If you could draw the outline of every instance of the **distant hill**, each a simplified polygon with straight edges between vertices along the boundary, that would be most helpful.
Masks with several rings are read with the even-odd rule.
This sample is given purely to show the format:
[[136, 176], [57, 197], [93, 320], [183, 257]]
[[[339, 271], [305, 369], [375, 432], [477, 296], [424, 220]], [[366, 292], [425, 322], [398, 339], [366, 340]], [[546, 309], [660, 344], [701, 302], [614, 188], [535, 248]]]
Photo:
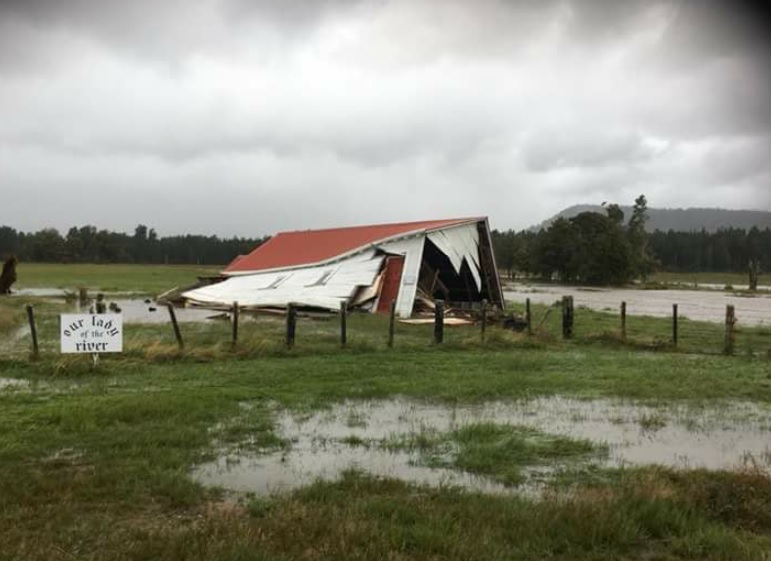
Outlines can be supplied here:
[[[759, 229], [771, 228], [771, 212], [767, 211], [741, 210], [733, 210], [714, 208], [691, 208], [683, 209], [649, 208], [648, 213], [649, 219], [646, 225], [646, 229], [651, 232], [656, 230], [693, 231], [705, 230], [711, 232], [727, 228], [749, 229], [756, 225]], [[575, 205], [565, 209], [541, 223], [530, 228], [530, 230], [537, 231], [548, 226], [559, 217], [571, 218], [585, 211], [605, 213], [604, 208], [599, 205]], [[632, 206], [621, 206], [626, 222], [631, 215]]]

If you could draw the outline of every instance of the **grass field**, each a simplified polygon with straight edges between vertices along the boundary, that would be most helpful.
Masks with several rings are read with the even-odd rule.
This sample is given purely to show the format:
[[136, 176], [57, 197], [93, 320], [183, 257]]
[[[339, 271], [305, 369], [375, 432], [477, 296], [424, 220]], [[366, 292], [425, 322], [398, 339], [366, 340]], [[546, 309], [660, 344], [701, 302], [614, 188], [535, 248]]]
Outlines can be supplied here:
[[60, 288], [75, 292], [82, 286], [94, 291], [115, 292], [138, 292], [148, 294], [158, 294], [175, 287], [187, 286], [195, 282], [197, 276], [209, 276], [218, 274], [224, 267], [182, 265], [176, 266], [156, 265], [106, 264], [64, 264], [20, 263], [17, 269], [18, 280], [13, 289], [32, 288]]
[[[197, 276], [209, 276], [218, 274], [225, 266], [156, 265], [107, 264], [103, 265], [87, 264], [65, 264], [21, 263], [18, 267], [18, 275], [19, 279], [15, 288], [36, 288], [43, 287], [62, 288], [74, 291], [83, 286], [96, 290], [111, 291], [134, 291], [152, 294], [156, 294], [177, 286], [184, 286], [193, 283]], [[647, 280], [654, 284], [677, 284], [692, 287], [703, 285], [733, 286], [738, 289], [746, 287], [748, 280], [747, 273], [680, 273], [656, 272]], [[771, 283], [765, 276], [761, 275], [760, 285]]]
[[[320, 481], [290, 493], [265, 497], [205, 487], [191, 479], [190, 470], [225, 449], [270, 449], [287, 445], [276, 431], [275, 410], [318, 411], [345, 400], [404, 398], [428, 403], [473, 404], [556, 395], [585, 399], [612, 398], [649, 403], [684, 403], [699, 411], [737, 402], [757, 403], [771, 412], [771, 364], [762, 352], [730, 357], [673, 350], [666, 319], [630, 318], [628, 342], [619, 339], [617, 317], [576, 309], [576, 336], [570, 342], [559, 339], [558, 313], [536, 306], [533, 317], [546, 319], [534, 337], [490, 328], [483, 343], [477, 326], [446, 330], [447, 342], [439, 348], [431, 343], [431, 326], [397, 326], [395, 349], [387, 349], [385, 318], [351, 315], [348, 346], [339, 348], [336, 320], [300, 320], [295, 349], [284, 348], [282, 319], [261, 318], [243, 323], [238, 344], [232, 348], [228, 321], [182, 326], [187, 348], [178, 351], [169, 325], [126, 325], [124, 354], [104, 356], [95, 369], [87, 356], [60, 356], [57, 351], [57, 314], [67, 307], [62, 300], [17, 297], [0, 300], [0, 336], [5, 338], [0, 362], [0, 560], [101, 560], [474, 559], [641, 560], [662, 559], [771, 560], [771, 479], [763, 463], [732, 472], [651, 467], [569, 473], [542, 497], [490, 495], [443, 487], [427, 487], [353, 471], [336, 481]], [[523, 465], [602, 452], [587, 443], [499, 425], [473, 425], [459, 431], [413, 441], [396, 441], [393, 446], [425, 446], [431, 461], [517, 484]], [[43, 354], [37, 362], [28, 360], [29, 338], [6, 344], [17, 325], [23, 325], [25, 303], [34, 303], [39, 319]], [[138, 269], [134, 278], [122, 278], [121, 290], [146, 292], [173, 275], [166, 271], [146, 279]], [[691, 335], [702, 346], [720, 345], [721, 330], [700, 325]], [[769, 332], [752, 329], [753, 345], [758, 351], [770, 346]], [[459, 447], [453, 460], [429, 455], [447, 445]], [[104, 269], [104, 285], [117, 284], [121, 273]], [[51, 268], [52, 286], [69, 286]], [[656, 429], [655, 418], [639, 421]]]

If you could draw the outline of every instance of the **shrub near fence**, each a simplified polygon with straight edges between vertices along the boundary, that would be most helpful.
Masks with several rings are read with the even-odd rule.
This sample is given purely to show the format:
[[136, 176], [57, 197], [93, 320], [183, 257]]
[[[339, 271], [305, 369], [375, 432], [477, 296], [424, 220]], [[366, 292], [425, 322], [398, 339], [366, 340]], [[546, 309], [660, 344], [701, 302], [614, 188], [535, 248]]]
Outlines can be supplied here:
[[[427, 348], [441, 345], [453, 347], [481, 345], [503, 347], [534, 343], [625, 345], [634, 348], [716, 354], [767, 355], [771, 350], [771, 327], [742, 327], [741, 318], [715, 318], [715, 322], [693, 321], [687, 317], [687, 310], [673, 306], [673, 316], [669, 318], [634, 315], [634, 310], [620, 302], [618, 310], [597, 311], [573, 306], [572, 298], [567, 297], [551, 306], [515, 303], [512, 307], [526, 317], [526, 309], [530, 309], [530, 324], [520, 334], [502, 329], [501, 322], [478, 322], [474, 325], [448, 327], [434, 322], [445, 314], [437, 312], [433, 323], [406, 325], [392, 317], [348, 312], [321, 317], [305, 317], [291, 307], [285, 316], [241, 312], [236, 303], [225, 321], [212, 320], [194, 323], [177, 323], [174, 308], [158, 311], [169, 315], [167, 324], [124, 324], [124, 355], [138, 358], [161, 359], [183, 356], [207, 360], [226, 354], [246, 355], [330, 352], [344, 348], [354, 351], [383, 350], [393, 347], [407, 349]], [[51, 356], [59, 353], [59, 314], [62, 307], [48, 303], [28, 308], [29, 327], [28, 332], [8, 338], [0, 348], [0, 353], [7, 355]]]

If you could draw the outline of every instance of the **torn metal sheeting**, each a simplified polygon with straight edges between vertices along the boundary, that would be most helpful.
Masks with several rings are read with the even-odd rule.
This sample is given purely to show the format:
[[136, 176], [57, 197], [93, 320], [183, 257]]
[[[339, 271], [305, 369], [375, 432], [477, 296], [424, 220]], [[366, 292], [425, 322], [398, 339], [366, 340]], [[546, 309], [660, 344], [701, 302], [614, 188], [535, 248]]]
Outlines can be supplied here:
[[358, 256], [353, 257], [339, 263], [322, 266], [236, 276], [219, 283], [186, 292], [182, 295], [193, 305], [215, 305], [236, 302], [245, 307], [285, 307], [290, 303], [300, 306], [333, 310], [339, 310], [341, 301], [349, 301], [359, 287], [372, 285], [378, 275], [384, 256], [375, 256], [375, 250], [370, 250]]
[[[239, 256], [223, 274], [228, 276], [224, 281], [182, 292], [182, 296], [188, 305], [220, 308], [236, 302], [243, 308], [285, 309], [290, 303], [302, 308], [337, 311], [344, 302], [346, 307], [370, 311], [386, 311], [392, 298], [396, 300], [396, 314], [401, 317], [410, 317], [416, 309], [432, 308], [435, 298], [468, 307], [485, 300], [502, 308], [503, 298], [494, 261], [481, 259], [483, 243], [486, 254], [491, 254], [487, 220], [475, 218], [348, 228], [325, 231], [309, 231], [303, 238], [303, 233], [279, 234], [264, 252], [269, 253], [267, 258], [260, 257], [261, 245], [246, 257]], [[310, 255], [331, 255], [323, 248], [302, 246], [303, 239], [310, 244], [332, 243], [347, 249], [342, 253], [315, 263], [302, 263], [300, 257], [280, 257], [281, 239], [288, 239], [286, 251], [305, 252]], [[390, 256], [403, 256], [399, 268], [386, 274]], [[253, 263], [262, 270], [243, 270], [242, 263]], [[352, 250], [345, 236], [349, 236], [361, 244]], [[391, 234], [385, 238], [368, 238], [386, 230]], [[272, 266], [282, 260], [291, 264], [281, 267]], [[229, 272], [235, 263], [239, 263], [239, 271]], [[416, 229], [416, 224], [431, 226]]]

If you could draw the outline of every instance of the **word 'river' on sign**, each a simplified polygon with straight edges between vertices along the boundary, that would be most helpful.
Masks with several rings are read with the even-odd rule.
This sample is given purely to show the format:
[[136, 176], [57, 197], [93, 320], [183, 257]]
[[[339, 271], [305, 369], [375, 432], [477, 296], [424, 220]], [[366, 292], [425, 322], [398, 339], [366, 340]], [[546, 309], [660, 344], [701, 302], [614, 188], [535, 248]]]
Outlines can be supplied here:
[[61, 314], [60, 319], [61, 353], [89, 353], [122, 352], [123, 324], [121, 314]]

